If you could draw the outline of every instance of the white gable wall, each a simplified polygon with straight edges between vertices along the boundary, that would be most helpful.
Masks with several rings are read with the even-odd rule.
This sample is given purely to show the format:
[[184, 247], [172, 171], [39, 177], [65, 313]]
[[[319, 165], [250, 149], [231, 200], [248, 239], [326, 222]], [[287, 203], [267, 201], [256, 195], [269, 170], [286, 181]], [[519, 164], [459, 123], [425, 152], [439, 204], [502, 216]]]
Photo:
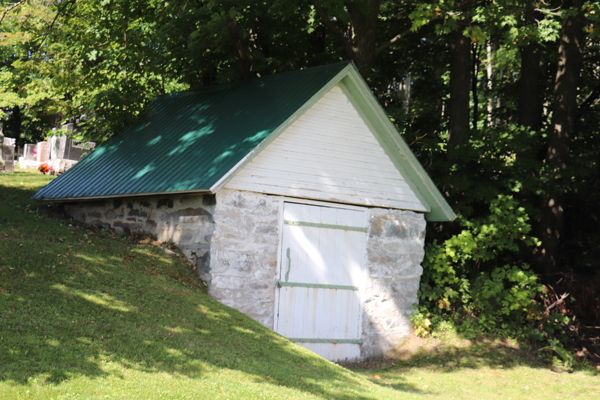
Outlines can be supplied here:
[[403, 178], [339, 86], [335, 86], [242, 169], [226, 184], [225, 188], [312, 199], [419, 211], [428, 211]]

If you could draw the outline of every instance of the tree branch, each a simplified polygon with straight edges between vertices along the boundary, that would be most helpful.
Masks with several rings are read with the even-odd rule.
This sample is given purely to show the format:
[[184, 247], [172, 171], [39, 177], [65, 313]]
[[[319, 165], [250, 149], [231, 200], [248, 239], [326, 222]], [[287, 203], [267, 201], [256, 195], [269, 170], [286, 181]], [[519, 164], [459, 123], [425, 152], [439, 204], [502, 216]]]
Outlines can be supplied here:
[[62, 13], [66, 14], [65, 9], [66, 11], [67, 7], [72, 6], [76, 4], [77, 0], [67, 0], [69, 1], [65, 1], [61, 8], [58, 10], [54, 18], [48, 28], [41, 41], [37, 47], [36, 51], [38, 51], [41, 47], [53, 29], [54, 26], [58, 18]]
[[596, 87], [592, 92], [585, 100], [578, 109], [578, 115], [580, 115], [585, 111], [590, 108], [594, 101], [600, 97], [600, 87]]
[[376, 57], [377, 56], [386, 49], [405, 36], [411, 32], [411, 29], [409, 28], [394, 37], [381, 45], [373, 52], [372, 57]]
[[26, 1], [27, 0], [22, 0], [13, 4], [5, 10], [0, 19], [0, 22], [1, 24], [7, 14], [9, 12], [18, 7]]
[[319, 16], [328, 30], [330, 30], [338, 39], [341, 43], [348, 56], [353, 59], [354, 57], [354, 50], [350, 41], [338, 27], [332, 22], [327, 14], [324, 10], [315, 0], [311, 0], [311, 2], [315, 8], [316, 11]]

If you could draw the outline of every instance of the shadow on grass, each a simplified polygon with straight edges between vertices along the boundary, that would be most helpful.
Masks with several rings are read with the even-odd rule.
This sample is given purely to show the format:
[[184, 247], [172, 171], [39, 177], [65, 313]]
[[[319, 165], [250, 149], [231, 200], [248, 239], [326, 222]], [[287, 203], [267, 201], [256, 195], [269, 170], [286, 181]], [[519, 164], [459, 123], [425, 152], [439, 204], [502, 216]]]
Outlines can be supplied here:
[[[389, 358], [377, 360], [346, 366], [350, 369], [368, 378], [375, 384], [388, 388], [409, 392], [413, 392], [414, 388], [409, 385], [403, 377], [417, 371], [440, 374], [459, 373], [466, 373], [470, 370], [488, 369], [495, 371], [504, 371], [521, 367], [546, 370], [550, 369], [550, 365], [541, 361], [534, 354], [527, 350], [520, 349], [516, 344], [509, 341], [483, 339], [475, 340], [468, 340], [454, 337], [445, 340], [425, 339], [412, 337]], [[584, 371], [591, 377], [600, 375], [599, 373], [590, 369]], [[380, 373], [383, 379], [375, 379]], [[488, 375], [493, 379], [495, 375]]]
[[[56, 385], [82, 375], [93, 380], [110, 376], [123, 377], [125, 369], [149, 373], [163, 373], [190, 378], [199, 378], [218, 369], [238, 370], [251, 375], [253, 381], [296, 389], [313, 394], [340, 399], [374, 399], [364, 379], [293, 344], [240, 313], [222, 305], [204, 294], [204, 290], [190, 270], [155, 248], [131, 244], [110, 234], [85, 229], [34, 211], [28, 199], [34, 188], [15, 188], [13, 178], [9, 187], [0, 179], [0, 336], [0, 381], [27, 386], [33, 382]], [[407, 385], [400, 390], [417, 391]]]

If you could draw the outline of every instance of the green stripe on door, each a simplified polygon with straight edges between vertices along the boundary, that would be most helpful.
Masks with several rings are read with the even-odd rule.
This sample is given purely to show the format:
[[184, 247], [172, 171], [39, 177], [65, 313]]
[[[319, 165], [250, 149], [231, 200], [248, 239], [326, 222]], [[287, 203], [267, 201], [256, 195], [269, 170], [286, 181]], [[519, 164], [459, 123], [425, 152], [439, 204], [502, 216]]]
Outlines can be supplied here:
[[336, 229], [353, 231], [368, 232], [368, 227], [359, 227], [351, 226], [337, 225], [317, 223], [308, 222], [300, 221], [296, 221], [284, 220], [285, 225], [301, 226], [316, 227], [323, 228]]
[[316, 338], [287, 338], [291, 341], [295, 343], [341, 343], [358, 344], [362, 344], [364, 340], [358, 339], [330, 339], [326, 338], [322, 339]]
[[310, 283], [292, 282], [286, 282], [278, 280], [277, 283], [280, 287], [288, 286], [289, 287], [300, 287], [317, 288], [334, 289], [349, 290], [358, 291], [360, 287], [354, 286], [341, 285], [323, 284]]

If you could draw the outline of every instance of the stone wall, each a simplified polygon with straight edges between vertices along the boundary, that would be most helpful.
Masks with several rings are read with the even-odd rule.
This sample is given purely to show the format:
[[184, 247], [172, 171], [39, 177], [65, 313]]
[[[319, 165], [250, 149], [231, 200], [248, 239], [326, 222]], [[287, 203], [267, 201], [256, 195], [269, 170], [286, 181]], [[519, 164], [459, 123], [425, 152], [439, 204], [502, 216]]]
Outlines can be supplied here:
[[366, 275], [362, 297], [363, 310], [362, 325], [363, 344], [361, 350], [361, 359], [383, 355], [396, 347], [410, 334], [412, 327], [409, 319], [412, 314], [412, 304], [418, 302], [417, 294], [423, 269], [420, 265], [424, 256], [425, 223], [424, 215], [409, 211], [378, 209], [369, 209], [369, 229], [367, 238]]
[[[156, 236], [159, 241], [171, 241], [179, 246], [190, 260], [196, 262], [198, 274], [209, 286], [209, 294], [221, 302], [242, 312], [269, 328], [273, 328], [275, 304], [278, 250], [280, 237], [281, 197], [257, 193], [222, 189], [214, 196], [190, 195], [115, 199], [65, 205], [66, 211], [77, 220], [101, 227], [114, 229], [125, 234], [138, 231]], [[416, 303], [424, 255], [425, 221], [423, 214], [406, 211], [372, 208], [368, 210], [369, 228], [366, 239], [365, 278], [361, 287], [362, 309], [362, 334], [361, 359], [383, 355], [398, 346], [411, 332], [412, 305]]]
[[215, 195], [196, 195], [176, 195], [165, 197], [155, 196], [139, 197], [70, 203], [65, 203], [65, 211], [76, 220], [102, 228], [113, 229], [118, 232], [129, 234], [137, 231], [154, 236], [161, 242], [172, 242], [182, 249], [187, 258], [196, 264], [200, 278], [206, 278], [205, 273], [209, 266], [208, 262], [211, 236], [214, 229], [213, 215], [215, 207]]
[[277, 254], [280, 236], [279, 228], [280, 216], [280, 197], [249, 192], [221, 189], [217, 194], [217, 204], [214, 215], [216, 228], [211, 241], [211, 257], [210, 264], [211, 284], [209, 288], [209, 294], [223, 303], [239, 310], [269, 328], [273, 328], [275, 301], [277, 266]]

